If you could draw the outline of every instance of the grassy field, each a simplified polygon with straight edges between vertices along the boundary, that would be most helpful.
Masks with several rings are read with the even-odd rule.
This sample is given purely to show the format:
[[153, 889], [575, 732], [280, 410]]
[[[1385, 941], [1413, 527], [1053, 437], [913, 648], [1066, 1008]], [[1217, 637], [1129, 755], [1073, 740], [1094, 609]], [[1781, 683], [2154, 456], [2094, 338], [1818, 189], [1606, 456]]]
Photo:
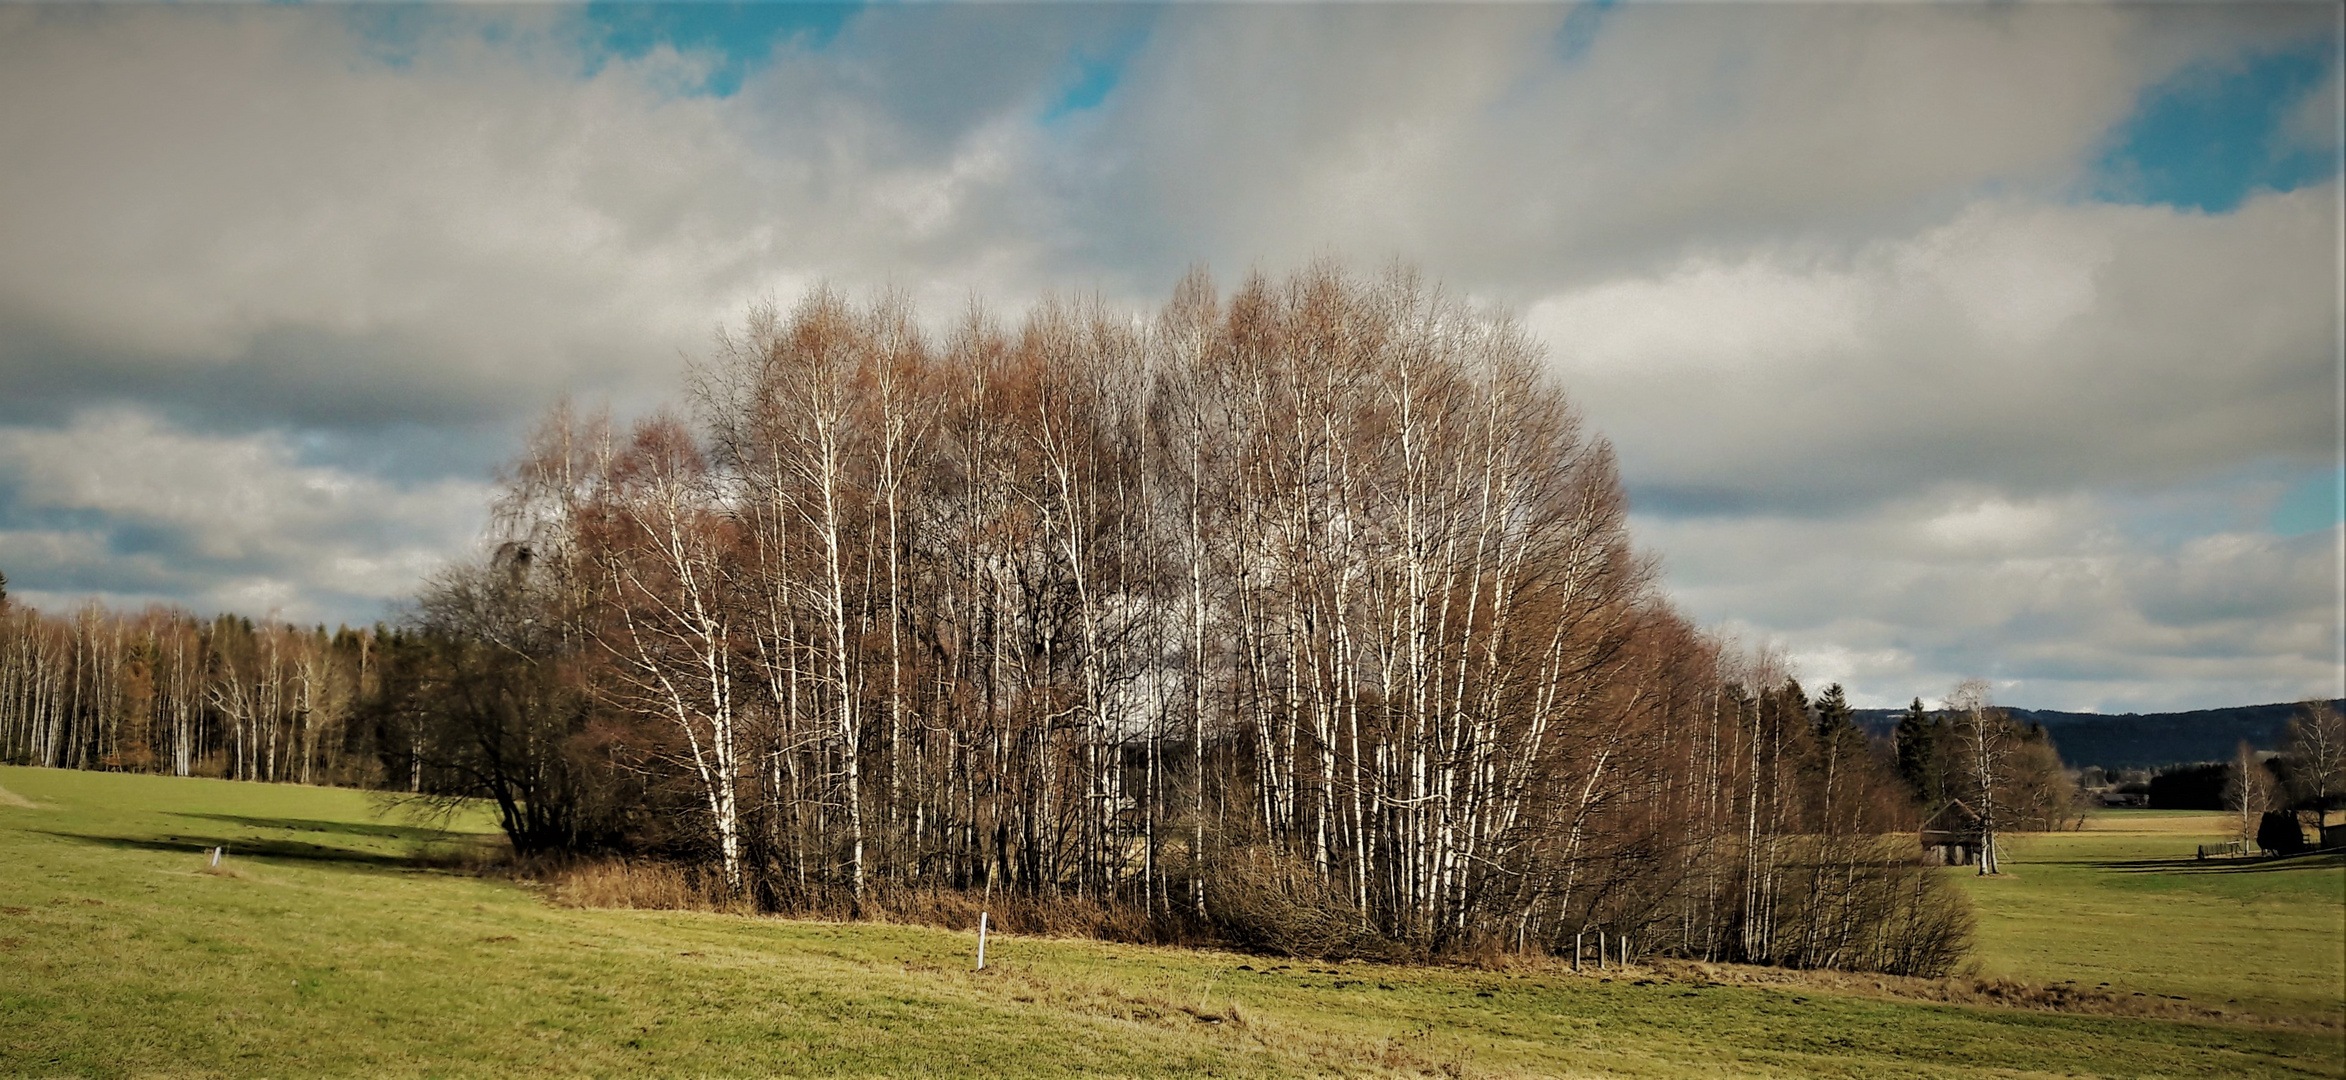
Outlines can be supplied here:
[[[970, 936], [920, 928], [555, 907], [518, 885], [419, 867], [418, 851], [454, 847], [463, 837], [380, 818], [360, 793], [0, 767], [0, 875], [0, 1075], [528, 1075], [1721, 1076], [2339, 1076], [2346, 1066], [2335, 1016], [2267, 1025], [1944, 1005], [1865, 990], [1866, 980], [1740, 986], [1687, 969], [1607, 977], [1290, 962], [1226, 954], [1020, 938], [996, 939], [985, 973], [970, 971]], [[2005, 936], [2032, 902], [2018, 888], [1989, 897], [1987, 965], [2050, 980], [2080, 961]], [[2200, 964], [2144, 970], [2145, 984], [2196, 989]], [[2055, 862], [2024, 861], [2010, 886], [2053, 890]], [[227, 844], [226, 874], [207, 873], [204, 850]], [[2091, 860], [2051, 846], [2027, 857]], [[2270, 1004], [2305, 1003], [2296, 990]]]
[[2346, 862], [2335, 855], [2284, 860], [2196, 860], [2195, 845], [2231, 839], [2238, 818], [2222, 813], [2122, 810], [2101, 812], [2080, 832], [2015, 836], [2001, 877], [1964, 879], [1982, 921], [1976, 962], [1981, 973], [2044, 983], [2067, 981], [2207, 1004], [2268, 1016], [2337, 1016], [2346, 995]]

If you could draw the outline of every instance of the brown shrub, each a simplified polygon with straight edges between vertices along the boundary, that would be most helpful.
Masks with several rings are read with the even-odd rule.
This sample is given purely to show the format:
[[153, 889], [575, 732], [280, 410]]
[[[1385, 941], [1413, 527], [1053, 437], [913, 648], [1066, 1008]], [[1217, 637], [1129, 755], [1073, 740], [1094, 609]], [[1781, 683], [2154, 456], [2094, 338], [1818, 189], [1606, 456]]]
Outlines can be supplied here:
[[1359, 910], [1347, 898], [1335, 892], [1314, 868], [1297, 858], [1259, 847], [1231, 852], [1217, 867], [1217, 874], [1207, 880], [1207, 903], [1215, 928], [1227, 943], [1243, 949], [1301, 957], [1399, 959], [1405, 950], [1367, 927]]
[[542, 883], [553, 902], [573, 907], [654, 910], [722, 910], [728, 907], [721, 888], [715, 888], [708, 876], [677, 864], [652, 860], [596, 859], [537, 866], [532, 876]]

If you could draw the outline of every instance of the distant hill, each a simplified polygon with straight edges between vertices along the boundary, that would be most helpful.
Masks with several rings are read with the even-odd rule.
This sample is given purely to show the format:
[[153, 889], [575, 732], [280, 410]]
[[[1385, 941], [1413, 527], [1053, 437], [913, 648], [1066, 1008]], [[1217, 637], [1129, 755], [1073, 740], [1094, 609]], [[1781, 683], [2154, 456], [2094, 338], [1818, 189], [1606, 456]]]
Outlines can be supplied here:
[[[2102, 714], [2006, 708], [2015, 719], [2039, 723], [2048, 730], [2064, 762], [2074, 768], [2099, 765], [2106, 770], [2158, 767], [2171, 764], [2229, 759], [2241, 739], [2260, 750], [2281, 750], [2289, 720], [2297, 714], [2297, 702], [2147, 714]], [[1856, 711], [1860, 723], [1872, 734], [1887, 736], [1895, 727], [1903, 709], [1861, 709]], [[2332, 704], [2346, 710], [2346, 698]]]

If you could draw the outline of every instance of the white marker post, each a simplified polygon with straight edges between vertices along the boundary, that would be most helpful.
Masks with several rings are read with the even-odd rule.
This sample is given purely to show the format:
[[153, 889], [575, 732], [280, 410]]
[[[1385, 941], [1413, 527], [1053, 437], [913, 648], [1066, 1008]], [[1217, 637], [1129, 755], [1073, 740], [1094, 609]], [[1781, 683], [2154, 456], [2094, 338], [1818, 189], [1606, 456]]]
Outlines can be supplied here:
[[977, 970], [983, 970], [985, 966], [985, 954], [988, 914], [982, 910], [978, 935], [977, 958], [976, 966]]

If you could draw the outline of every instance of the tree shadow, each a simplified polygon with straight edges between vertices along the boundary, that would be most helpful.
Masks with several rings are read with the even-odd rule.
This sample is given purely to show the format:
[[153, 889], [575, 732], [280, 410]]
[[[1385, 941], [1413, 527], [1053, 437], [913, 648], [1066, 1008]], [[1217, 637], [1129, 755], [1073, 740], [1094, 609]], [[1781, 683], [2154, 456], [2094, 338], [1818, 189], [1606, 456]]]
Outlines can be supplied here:
[[42, 834], [116, 849], [199, 855], [221, 846], [232, 857], [278, 859], [384, 868], [420, 866], [417, 857], [298, 841], [225, 836], [131, 837], [43, 830]]
[[429, 826], [252, 816], [212, 813], [172, 812], [168, 816], [219, 822], [241, 827], [430, 843], [460, 840], [468, 835]]
[[2075, 861], [2053, 864], [2098, 868], [2117, 873], [2134, 874], [2161, 873], [2194, 875], [2217, 874], [2253, 874], [2305, 869], [2346, 868], [2346, 852], [2329, 851], [2289, 856], [2202, 859], [2183, 857], [2110, 861]]

